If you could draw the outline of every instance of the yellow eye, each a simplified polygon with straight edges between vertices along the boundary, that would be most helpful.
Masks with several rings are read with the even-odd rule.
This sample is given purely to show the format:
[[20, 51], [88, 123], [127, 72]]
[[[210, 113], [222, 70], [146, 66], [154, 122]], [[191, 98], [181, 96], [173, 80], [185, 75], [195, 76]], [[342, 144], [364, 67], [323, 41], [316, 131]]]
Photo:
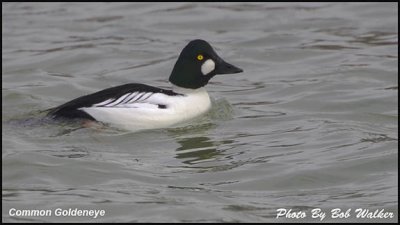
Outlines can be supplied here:
[[199, 54], [197, 57], [197, 59], [200, 61], [204, 59], [202, 58], [204, 58], [202, 54]]

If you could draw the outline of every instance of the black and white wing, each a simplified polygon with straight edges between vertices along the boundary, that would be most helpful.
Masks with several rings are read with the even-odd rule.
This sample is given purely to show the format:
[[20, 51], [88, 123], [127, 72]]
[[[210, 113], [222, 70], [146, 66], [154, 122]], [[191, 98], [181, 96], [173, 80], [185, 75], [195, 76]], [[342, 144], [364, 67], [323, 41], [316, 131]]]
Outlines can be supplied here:
[[179, 94], [172, 91], [141, 84], [132, 83], [110, 88], [88, 95], [80, 97], [57, 107], [51, 110], [48, 115], [54, 118], [69, 118], [67, 119], [81, 118], [95, 120], [92, 116], [83, 110], [80, 109], [84, 108], [124, 108], [147, 107], [157, 107], [164, 110], [167, 106], [160, 101], [154, 101], [154, 96], [158, 93], [169, 96], [175, 96]]

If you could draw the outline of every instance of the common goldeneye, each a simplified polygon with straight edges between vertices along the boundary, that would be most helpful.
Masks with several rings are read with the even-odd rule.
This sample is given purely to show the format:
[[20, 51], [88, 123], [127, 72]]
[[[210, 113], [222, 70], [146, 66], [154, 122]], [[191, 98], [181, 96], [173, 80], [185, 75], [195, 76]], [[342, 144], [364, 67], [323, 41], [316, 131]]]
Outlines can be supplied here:
[[173, 85], [173, 90], [167, 90], [143, 84], [131, 83], [102, 90], [98, 92], [80, 97], [52, 109], [48, 114], [53, 118], [59, 118], [74, 119], [78, 118], [99, 121], [117, 127], [129, 130], [151, 129], [168, 127], [194, 118], [208, 111], [212, 105], [208, 94], [204, 87], [209, 81], [213, 77], [218, 74], [231, 74], [243, 72], [243, 70], [226, 62], [218, 56], [209, 43], [203, 40], [198, 39], [189, 42], [182, 51], [170, 75], [169, 80]]

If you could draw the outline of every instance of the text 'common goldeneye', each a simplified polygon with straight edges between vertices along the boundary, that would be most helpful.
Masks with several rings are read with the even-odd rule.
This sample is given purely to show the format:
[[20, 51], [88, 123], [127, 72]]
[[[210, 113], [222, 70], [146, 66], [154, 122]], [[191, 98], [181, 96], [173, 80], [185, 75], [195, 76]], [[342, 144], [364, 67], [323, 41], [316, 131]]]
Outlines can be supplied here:
[[151, 129], [168, 127], [194, 118], [208, 111], [212, 105], [207, 91], [203, 88], [213, 76], [220, 74], [231, 74], [243, 72], [243, 70], [228, 63], [218, 56], [209, 43], [203, 40], [198, 39], [190, 42], [182, 51], [170, 75], [169, 80], [174, 86], [172, 90], [167, 90], [143, 84], [131, 83], [102, 90], [98, 92], [80, 97], [52, 109], [48, 115], [54, 118], [59, 118], [74, 119], [79, 118], [99, 121], [117, 127], [129, 130]]

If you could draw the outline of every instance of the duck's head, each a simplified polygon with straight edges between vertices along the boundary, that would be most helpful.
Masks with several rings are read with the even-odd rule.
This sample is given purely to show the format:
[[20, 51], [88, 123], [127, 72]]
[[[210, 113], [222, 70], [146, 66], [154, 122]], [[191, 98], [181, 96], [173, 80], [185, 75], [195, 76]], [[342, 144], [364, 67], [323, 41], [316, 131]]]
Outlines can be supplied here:
[[190, 42], [188, 44], [182, 51], [170, 75], [169, 80], [171, 83], [179, 87], [185, 88], [196, 89], [205, 86], [212, 77], [219, 74], [231, 74], [243, 72], [243, 70], [226, 62], [220, 57], [218, 56], [209, 43], [203, 40], [198, 39]]

